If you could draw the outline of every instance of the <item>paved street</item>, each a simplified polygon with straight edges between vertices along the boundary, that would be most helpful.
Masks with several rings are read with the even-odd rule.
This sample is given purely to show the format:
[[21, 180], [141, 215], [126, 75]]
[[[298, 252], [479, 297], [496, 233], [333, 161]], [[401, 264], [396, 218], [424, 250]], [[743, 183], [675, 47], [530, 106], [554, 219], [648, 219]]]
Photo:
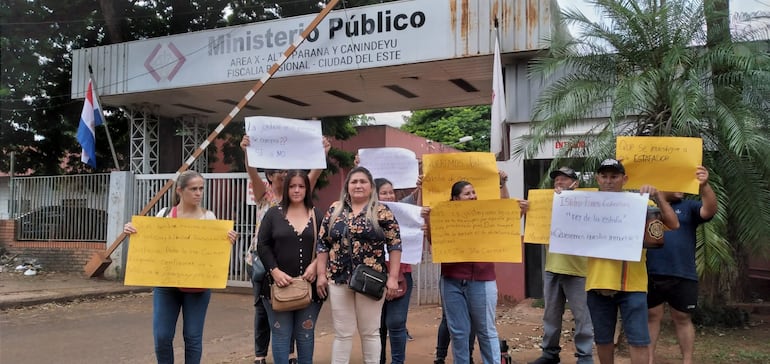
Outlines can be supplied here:
[[[130, 295], [80, 301], [66, 304], [49, 304], [0, 312], [0, 363], [154, 363], [151, 321], [151, 296], [148, 292]], [[215, 293], [209, 307], [204, 335], [204, 363], [251, 363], [253, 359], [253, 316], [252, 297], [248, 295]], [[440, 309], [436, 307], [413, 307], [410, 313], [410, 331], [416, 339], [408, 344], [408, 358], [411, 363], [432, 363], [436, 330], [440, 317]], [[316, 363], [329, 363], [333, 335], [328, 307], [324, 307], [317, 326], [315, 359]], [[177, 362], [182, 362], [181, 326], [177, 329], [176, 354]], [[351, 363], [360, 362], [360, 344], [354, 340], [354, 351]]]

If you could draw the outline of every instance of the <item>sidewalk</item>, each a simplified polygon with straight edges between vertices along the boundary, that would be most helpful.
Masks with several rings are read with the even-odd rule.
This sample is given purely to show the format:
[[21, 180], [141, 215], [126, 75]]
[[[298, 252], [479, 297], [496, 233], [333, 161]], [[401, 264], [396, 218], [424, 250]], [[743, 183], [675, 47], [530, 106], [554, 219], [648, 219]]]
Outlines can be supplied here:
[[88, 278], [82, 273], [39, 272], [36, 276], [24, 276], [21, 272], [11, 271], [3, 270], [0, 274], [0, 310], [36, 305], [54, 302], [66, 302], [81, 298], [91, 298], [150, 291], [151, 287], [139, 287], [125, 286], [120, 282], [103, 278]]

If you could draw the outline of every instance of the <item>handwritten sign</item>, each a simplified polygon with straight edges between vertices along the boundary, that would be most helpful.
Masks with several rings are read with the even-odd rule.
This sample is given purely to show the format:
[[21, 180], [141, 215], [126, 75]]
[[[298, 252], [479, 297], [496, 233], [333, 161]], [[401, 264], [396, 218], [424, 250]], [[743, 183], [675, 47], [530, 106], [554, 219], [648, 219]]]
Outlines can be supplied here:
[[475, 190], [479, 200], [500, 199], [500, 190], [498, 170], [493, 153], [471, 152], [461, 153], [427, 154], [423, 156], [423, 204], [428, 207], [442, 201], [447, 201], [451, 199], [451, 188], [454, 183], [462, 180], [470, 182]]
[[125, 285], [144, 286], [207, 288], [225, 288], [227, 280], [231, 246], [226, 233], [233, 228], [233, 221], [223, 220], [206, 220], [133, 216], [132, 221], [138, 232], [131, 235], [128, 250], [125, 280]]
[[358, 150], [359, 160], [359, 165], [367, 168], [372, 174], [374, 178], [385, 178], [392, 182], [394, 189], [400, 189], [416, 187], [416, 182], [419, 174], [418, 161], [414, 152], [404, 148], [389, 147], [385, 148], [363, 148]]
[[625, 187], [630, 189], [639, 188], [643, 185], [648, 184], [655, 186], [658, 190], [697, 194], [699, 190], [699, 185], [695, 177], [696, 167], [702, 164], [702, 154], [703, 144], [701, 138], [671, 137], [617, 137], [616, 144], [616, 158], [622, 161], [629, 179]]
[[257, 168], [280, 169], [326, 169], [326, 163], [321, 126], [321, 122], [317, 120], [302, 120], [272, 117], [245, 117], [246, 131], [251, 143], [247, 149], [249, 166]]
[[410, 204], [397, 202], [381, 202], [389, 207], [398, 222], [402, 244], [401, 263], [410, 264], [417, 264], [421, 263], [422, 259], [424, 232], [422, 228], [424, 221], [421, 215], [422, 207]]
[[520, 209], [517, 201], [512, 199], [460, 201], [446, 201], [438, 203], [431, 208], [430, 225], [432, 243], [433, 261], [437, 263], [442, 262], [521, 262]]
[[[525, 243], [544, 244], [549, 244], [553, 200], [555, 193], [553, 189], [531, 189], [528, 193], [529, 208], [526, 215], [524, 238]], [[597, 188], [582, 188], [576, 190], [589, 191], [597, 191]]]
[[627, 192], [598, 192], [564, 191], [553, 198], [550, 243], [550, 252], [582, 256], [631, 261], [640, 261], [648, 200], [649, 195]]

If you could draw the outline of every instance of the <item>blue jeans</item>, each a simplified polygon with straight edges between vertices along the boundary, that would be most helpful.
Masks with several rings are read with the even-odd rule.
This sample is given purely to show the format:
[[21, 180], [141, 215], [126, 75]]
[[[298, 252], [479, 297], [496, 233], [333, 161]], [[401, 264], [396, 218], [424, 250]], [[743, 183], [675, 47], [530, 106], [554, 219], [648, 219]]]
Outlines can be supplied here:
[[561, 348], [559, 343], [562, 333], [562, 320], [565, 309], [565, 302], [569, 301], [569, 306], [575, 320], [575, 327], [574, 340], [576, 351], [576, 356], [580, 364], [592, 364], [593, 328], [586, 301], [585, 277], [562, 274], [544, 271], [544, 296], [545, 306], [543, 319], [544, 331], [542, 347], [542, 357], [550, 359], [558, 358]]
[[454, 363], [470, 363], [469, 341], [471, 332], [475, 332], [478, 340], [483, 364], [500, 364], [500, 345], [495, 324], [497, 297], [497, 287], [495, 281], [474, 281], [453, 279], [442, 276], [440, 282], [443, 307], [446, 316], [450, 334]]
[[153, 331], [156, 359], [159, 364], [170, 364], [174, 363], [173, 343], [177, 321], [181, 309], [183, 317], [183, 335], [185, 346], [185, 363], [193, 364], [200, 363], [202, 354], [202, 342], [204, 323], [208, 305], [211, 297], [211, 290], [206, 290], [200, 293], [185, 293], [174, 287], [156, 287], [153, 291]]
[[613, 343], [618, 310], [621, 316], [623, 329], [629, 346], [646, 346], [650, 344], [650, 339], [647, 322], [648, 318], [647, 303], [647, 292], [625, 292], [619, 291], [609, 297], [592, 290], [587, 293], [587, 302], [593, 323], [595, 342], [598, 345]]
[[409, 272], [404, 274], [407, 287], [405, 295], [397, 299], [389, 301], [386, 300], [383, 306], [381, 320], [380, 335], [382, 346], [380, 364], [386, 364], [386, 342], [389, 335], [391, 342], [391, 364], [403, 364], [405, 360], [405, 356], [407, 339], [406, 335], [407, 333], [406, 327], [407, 317], [413, 285], [412, 274]]
[[289, 355], [296, 339], [297, 359], [299, 364], [313, 364], [314, 342], [314, 331], [317, 318], [321, 309], [322, 303], [313, 301], [308, 307], [300, 310], [284, 312], [279, 312], [273, 311], [269, 299], [263, 299], [262, 301], [267, 312], [273, 340], [272, 350], [273, 356], [273, 360], [275, 364], [288, 364]]
[[[446, 316], [442, 308], [442, 316], [437, 335], [437, 339], [436, 354], [435, 358], [445, 360], [448, 353], [448, 349], [450, 342], [450, 334], [448, 329]], [[472, 356], [474, 345], [475, 337], [475, 333], [471, 331], [469, 338], [469, 357], [473, 357]]]
[[268, 317], [264, 305], [262, 304], [261, 295], [262, 281], [254, 281], [253, 272], [251, 265], [246, 265], [248, 275], [252, 278], [251, 280], [254, 296], [254, 305], [255, 309], [254, 324], [254, 339], [255, 357], [266, 357], [267, 355], [270, 341], [270, 330]]

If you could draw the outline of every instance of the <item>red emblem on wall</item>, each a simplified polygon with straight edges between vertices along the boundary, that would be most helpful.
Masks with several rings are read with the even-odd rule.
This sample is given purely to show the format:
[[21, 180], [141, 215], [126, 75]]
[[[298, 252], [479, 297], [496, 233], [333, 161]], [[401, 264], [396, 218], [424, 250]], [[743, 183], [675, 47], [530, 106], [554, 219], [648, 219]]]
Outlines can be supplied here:
[[156, 45], [146, 60], [144, 64], [145, 67], [157, 82], [159, 82], [164, 79], [171, 81], [184, 64], [186, 60], [185, 56], [181, 53], [173, 43], [169, 42], [165, 47], [161, 44]]

